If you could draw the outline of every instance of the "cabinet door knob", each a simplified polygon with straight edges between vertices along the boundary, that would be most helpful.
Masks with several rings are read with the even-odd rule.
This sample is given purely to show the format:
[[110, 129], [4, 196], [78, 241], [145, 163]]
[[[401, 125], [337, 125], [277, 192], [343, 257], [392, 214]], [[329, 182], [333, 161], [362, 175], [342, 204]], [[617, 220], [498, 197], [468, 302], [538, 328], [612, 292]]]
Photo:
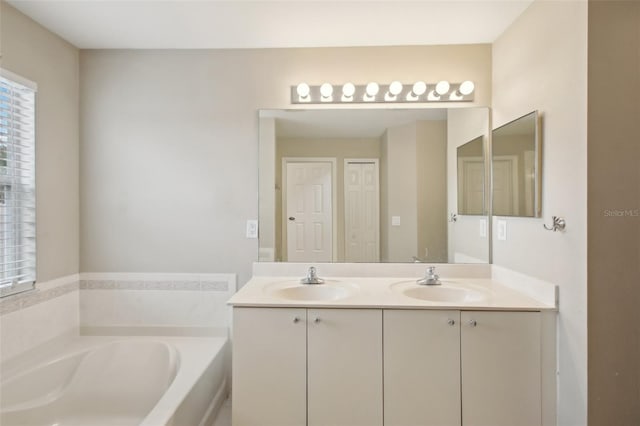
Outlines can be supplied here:
[[477, 325], [477, 321], [472, 319], [473, 320], [469, 320], [469, 325], [472, 327], [476, 327]]
[[293, 323], [298, 323], [300, 320], [300, 318], [296, 316], [296, 317], [293, 318]]
[[448, 319], [448, 322], [447, 320], [448, 325], [452, 326], [455, 325], [455, 320], [453, 319]]
[[318, 317], [316, 317], [315, 319], [314, 317], [314, 322], [317, 323], [318, 323], [322, 320]]

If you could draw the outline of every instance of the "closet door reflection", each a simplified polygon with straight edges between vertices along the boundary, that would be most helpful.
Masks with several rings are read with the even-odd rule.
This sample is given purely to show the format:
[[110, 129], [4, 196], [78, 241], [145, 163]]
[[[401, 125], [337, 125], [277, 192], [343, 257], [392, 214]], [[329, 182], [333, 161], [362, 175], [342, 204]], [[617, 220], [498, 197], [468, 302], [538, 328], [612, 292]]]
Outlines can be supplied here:
[[376, 158], [366, 160], [346, 160], [344, 169], [345, 177], [345, 262], [379, 262], [380, 258], [379, 227], [379, 185], [378, 162]]

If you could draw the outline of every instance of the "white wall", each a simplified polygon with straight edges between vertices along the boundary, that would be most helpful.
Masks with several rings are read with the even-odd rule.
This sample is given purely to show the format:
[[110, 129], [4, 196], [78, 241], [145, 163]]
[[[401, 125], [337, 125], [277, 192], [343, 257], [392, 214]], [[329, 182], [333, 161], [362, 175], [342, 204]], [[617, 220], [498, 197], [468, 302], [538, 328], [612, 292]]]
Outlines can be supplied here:
[[2, 67], [37, 83], [38, 89], [36, 96], [36, 155], [37, 239], [37, 281], [42, 282], [76, 273], [79, 269], [79, 50], [47, 30], [3, 1], [0, 1], [1, 15], [0, 27]]
[[19, 362], [20, 355], [30, 351], [37, 353], [40, 347], [63, 342], [70, 337], [78, 335], [79, 329], [79, 307], [78, 274], [68, 276], [45, 282], [40, 282], [35, 291], [26, 292], [0, 299], [0, 366], [10, 368], [10, 363], [5, 365], [6, 361], [16, 360]]
[[106, 327], [106, 334], [124, 326], [125, 332], [131, 327], [140, 327], [146, 330], [152, 329], [168, 331], [170, 335], [177, 330], [196, 332], [206, 335], [226, 335], [230, 324], [231, 310], [225, 303], [236, 291], [236, 279], [235, 274], [83, 274], [80, 284], [79, 323], [81, 332], [89, 334], [99, 333]]
[[[448, 110], [447, 127], [447, 213], [457, 213], [457, 222], [448, 222], [448, 261], [452, 263], [458, 262], [471, 263], [480, 263], [489, 262], [488, 216], [458, 215], [458, 177], [457, 148], [462, 145], [480, 136], [488, 137], [489, 125], [489, 110], [484, 108], [475, 108], [473, 109]], [[488, 234], [481, 234], [480, 226], [486, 227]], [[489, 179], [486, 167], [485, 169], [485, 180]], [[485, 205], [489, 199], [488, 192], [485, 196]]]
[[473, 80], [477, 88], [474, 105], [489, 105], [491, 101], [490, 45], [368, 48], [160, 51], [82, 51], [81, 56], [82, 151], [81, 156], [81, 270], [89, 272], [237, 272], [240, 286], [250, 278], [252, 262], [257, 259], [257, 241], [244, 239], [246, 219], [257, 218], [258, 108], [290, 108], [289, 87], [303, 80], [315, 85], [324, 81], [343, 82], [439, 80], [445, 78], [452, 81]]
[[[558, 425], [574, 426], [587, 424], [587, 366], [586, 271], [587, 265], [586, 164], [587, 7], [584, 1], [558, 2], [536, 1], [524, 13], [493, 45], [493, 124], [494, 128], [533, 110], [539, 110], [542, 116], [543, 171], [542, 202], [543, 219], [507, 218], [507, 241], [497, 241], [494, 232], [493, 257], [494, 264], [557, 284], [560, 292], [559, 329]], [[556, 233], [545, 231], [541, 225], [553, 215], [563, 216], [567, 222], [566, 232]]]

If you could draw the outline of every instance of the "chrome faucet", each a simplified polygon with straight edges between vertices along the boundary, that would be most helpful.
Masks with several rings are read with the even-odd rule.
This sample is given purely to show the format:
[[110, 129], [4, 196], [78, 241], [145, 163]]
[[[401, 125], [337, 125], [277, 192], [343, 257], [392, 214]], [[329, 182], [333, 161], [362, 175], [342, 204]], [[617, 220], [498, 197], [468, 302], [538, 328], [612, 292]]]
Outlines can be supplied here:
[[421, 279], [417, 280], [417, 284], [422, 285], [440, 285], [442, 284], [439, 279], [439, 276], [435, 274], [435, 268], [436, 267], [432, 266], [427, 268], [427, 271], [425, 277]]
[[325, 280], [318, 277], [317, 275], [316, 268], [312, 266], [308, 270], [307, 276], [299, 281], [302, 284], [322, 284], [326, 281]]

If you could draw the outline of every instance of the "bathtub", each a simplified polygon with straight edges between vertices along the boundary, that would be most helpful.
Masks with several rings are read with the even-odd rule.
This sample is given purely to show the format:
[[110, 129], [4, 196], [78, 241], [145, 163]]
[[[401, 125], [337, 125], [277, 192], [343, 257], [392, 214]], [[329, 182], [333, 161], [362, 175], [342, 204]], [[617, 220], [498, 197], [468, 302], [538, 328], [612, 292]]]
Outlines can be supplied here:
[[227, 339], [220, 337], [133, 337], [84, 336], [75, 338], [45, 358], [41, 354], [32, 362], [3, 369], [0, 385], [0, 424], [4, 426], [31, 425], [116, 426], [202, 426], [210, 424], [227, 393]]

